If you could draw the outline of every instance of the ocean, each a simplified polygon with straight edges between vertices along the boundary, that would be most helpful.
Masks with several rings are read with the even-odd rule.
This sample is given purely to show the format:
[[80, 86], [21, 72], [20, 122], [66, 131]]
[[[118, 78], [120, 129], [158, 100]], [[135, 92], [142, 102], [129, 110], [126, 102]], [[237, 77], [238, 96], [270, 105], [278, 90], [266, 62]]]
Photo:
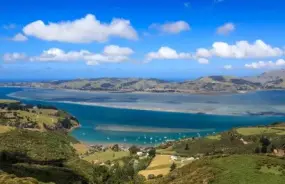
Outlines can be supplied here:
[[0, 98], [10, 98], [17, 99], [25, 103], [53, 105], [68, 112], [77, 117], [82, 127], [73, 130], [71, 134], [80, 141], [91, 144], [102, 143], [138, 144], [139, 145], [155, 145], [168, 140], [175, 140], [190, 137], [202, 136], [228, 130], [234, 127], [238, 127], [256, 125], [264, 125], [279, 121], [285, 121], [285, 91], [263, 91], [241, 94], [203, 95], [177, 94], [163, 94], [129, 93], [84, 92], [65, 90], [37, 89], [19, 88], [0, 88]]

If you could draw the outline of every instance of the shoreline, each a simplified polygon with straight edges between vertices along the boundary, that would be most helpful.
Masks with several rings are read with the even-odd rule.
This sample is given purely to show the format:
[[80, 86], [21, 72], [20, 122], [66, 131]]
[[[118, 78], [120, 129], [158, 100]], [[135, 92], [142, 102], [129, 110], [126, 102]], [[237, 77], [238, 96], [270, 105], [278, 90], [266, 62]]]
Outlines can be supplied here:
[[221, 91], [220, 92], [216, 91], [211, 91], [207, 92], [203, 91], [204, 92], [190, 91], [176, 91], [172, 92], [166, 91], [167, 92], [159, 91], [155, 91], [157, 92], [151, 91], [120, 91], [102, 90], [86, 90], [76, 89], [58, 88], [54, 88], [50, 87], [50, 88], [45, 87], [41, 87], [23, 86], [1, 86], [0, 84], [0, 87], [9, 88], [18, 88], [37, 89], [56, 90], [61, 90], [78, 92], [95, 93], [116, 93], [121, 94], [119, 93], [126, 94], [169, 94], [176, 94], [195, 95], [222, 95], [241, 94], [245, 94], [247, 93], [259, 91], [260, 90], [244, 91], [237, 91], [233, 92]]
[[131, 110], [148, 111], [161, 112], [176, 113], [180, 113], [197, 115], [220, 116], [232, 116], [236, 117], [245, 116], [255, 116], [266, 117], [283, 116], [279, 114], [281, 113], [279, 112], [271, 112], [271, 114], [266, 111], [254, 112], [219, 112], [205, 111], [185, 110], [181, 109], [177, 110], [175, 108], [171, 108], [167, 109], [168, 108], [154, 107], [130, 106], [129, 104], [123, 105], [111, 104], [105, 103], [106, 104], [101, 103], [91, 102], [78, 101], [80, 102], [70, 101], [60, 101], [44, 100], [34, 99], [26, 97], [22, 97], [14, 95], [16, 92], [5, 95], [13, 99], [19, 100], [33, 100], [42, 102], [55, 103], [59, 103], [72, 104], [90, 106], [100, 107], [118, 109], [126, 109]]

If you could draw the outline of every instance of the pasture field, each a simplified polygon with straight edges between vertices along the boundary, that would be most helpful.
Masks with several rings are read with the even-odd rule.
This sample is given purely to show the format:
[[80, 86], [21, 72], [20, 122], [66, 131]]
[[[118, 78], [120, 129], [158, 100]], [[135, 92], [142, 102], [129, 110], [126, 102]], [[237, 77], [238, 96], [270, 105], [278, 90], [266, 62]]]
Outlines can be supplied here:
[[15, 129], [13, 127], [5, 126], [0, 125], [0, 134], [3, 133], [9, 132], [10, 131]]
[[183, 167], [177, 169], [170, 173], [166, 176], [162, 178], [148, 181], [147, 184], [175, 184], [180, 183], [195, 184], [200, 183], [223, 184], [230, 184], [228, 183], [237, 184], [283, 184], [285, 180], [285, 160], [265, 156], [255, 155], [233, 155], [225, 157], [219, 157], [205, 158], [194, 162]]
[[139, 174], [140, 174], [147, 178], [149, 174], [152, 174], [156, 176], [161, 174], [163, 175], [167, 175], [170, 171], [170, 167], [172, 163], [170, 156], [171, 155], [156, 155], [153, 159], [149, 166], [148, 165], [147, 169], [140, 171]]
[[244, 128], [240, 128], [236, 129], [237, 132], [242, 135], [247, 136], [253, 135], [266, 134], [278, 134], [283, 133], [281, 134], [285, 133], [285, 129], [274, 127], [248, 127]]
[[109, 160], [111, 161], [119, 159], [123, 157], [129, 156], [129, 152], [125, 151], [121, 151], [117, 152], [111, 150], [107, 150], [104, 152], [96, 152], [85, 157], [83, 159], [89, 162], [95, 162], [93, 163], [101, 162], [105, 162]]

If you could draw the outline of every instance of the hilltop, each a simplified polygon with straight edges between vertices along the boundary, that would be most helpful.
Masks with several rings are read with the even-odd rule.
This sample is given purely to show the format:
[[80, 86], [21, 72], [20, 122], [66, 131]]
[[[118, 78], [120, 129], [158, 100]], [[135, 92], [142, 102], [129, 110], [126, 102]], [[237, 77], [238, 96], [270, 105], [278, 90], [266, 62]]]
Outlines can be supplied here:
[[151, 79], [133, 78], [108, 78], [86, 79], [62, 80], [39, 82], [12, 82], [0, 83], [0, 86], [15, 86], [22, 87], [41, 88], [64, 89], [82, 90], [91, 91], [127, 92], [156, 92], [196, 93], [233, 93], [271, 89], [285, 89], [285, 70], [280, 70], [276, 71], [270, 71], [254, 77], [250, 77], [218, 76], [209, 76], [203, 77], [193, 80], [188, 80], [181, 82], [174, 82], [150, 78]]
[[43, 131], [50, 130], [61, 130], [68, 131], [73, 128], [79, 126], [78, 120], [73, 116], [64, 111], [60, 110], [55, 107], [51, 106], [37, 105], [23, 104], [18, 101], [12, 100], [0, 100], [0, 131], [16, 128], [28, 129], [33, 130]]

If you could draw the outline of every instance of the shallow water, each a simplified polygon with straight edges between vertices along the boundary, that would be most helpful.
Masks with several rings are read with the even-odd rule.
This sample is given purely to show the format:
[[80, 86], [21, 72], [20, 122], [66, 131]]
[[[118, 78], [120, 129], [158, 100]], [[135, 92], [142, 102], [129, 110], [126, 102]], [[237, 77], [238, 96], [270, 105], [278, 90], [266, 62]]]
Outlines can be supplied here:
[[[24, 103], [41, 103], [54, 105], [69, 112], [77, 117], [82, 127], [74, 130], [72, 134], [79, 140], [90, 143], [116, 143], [139, 144], [157, 144], [168, 139], [176, 139], [194, 136], [201, 136], [230, 129], [230, 128], [240, 126], [257, 125], [268, 124], [277, 121], [285, 121], [284, 116], [253, 116], [245, 115], [249, 112], [273, 112], [284, 113], [285, 99], [285, 91], [262, 91], [254, 93], [245, 94], [223, 95], [199, 95], [177, 94], [140, 94], [118, 93], [95, 93], [60, 90], [27, 89], [19, 88], [0, 88], [0, 98], [10, 98], [6, 95], [21, 99]], [[135, 108], [160, 110], [167, 111], [181, 111], [185, 113], [175, 112], [164, 112], [158, 111], [136, 110]], [[200, 113], [223, 114], [228, 115], [207, 115]], [[119, 107], [121, 108], [102, 107], [104, 106]], [[187, 113], [184, 112], [196, 112], [199, 114]], [[122, 107], [133, 108], [133, 109], [125, 109]], [[83, 102], [90, 105], [80, 104]], [[65, 104], [63, 101], [70, 102]]]

